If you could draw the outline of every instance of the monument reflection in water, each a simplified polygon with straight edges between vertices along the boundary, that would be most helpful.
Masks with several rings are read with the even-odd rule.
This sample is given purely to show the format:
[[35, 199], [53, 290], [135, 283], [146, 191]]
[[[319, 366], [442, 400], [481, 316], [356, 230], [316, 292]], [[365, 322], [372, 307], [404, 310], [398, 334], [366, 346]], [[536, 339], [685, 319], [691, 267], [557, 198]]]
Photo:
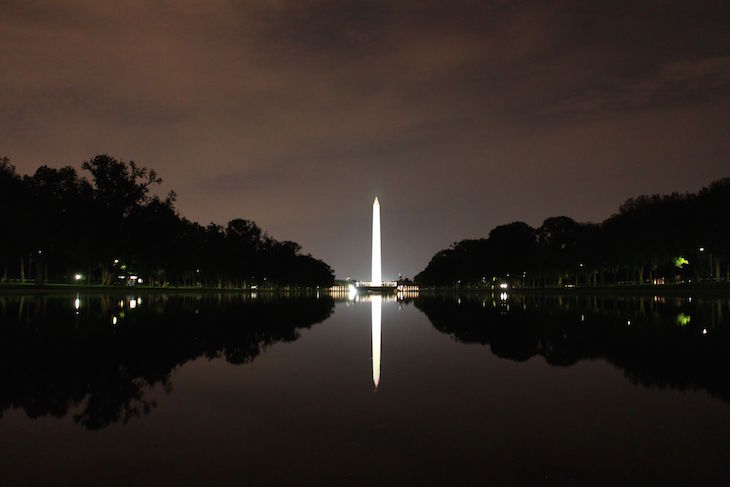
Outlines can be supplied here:
[[348, 299], [352, 301], [357, 297], [357, 301], [370, 301], [371, 309], [371, 332], [372, 370], [372, 378], [375, 389], [379, 386], [381, 376], [382, 322], [382, 307], [383, 301], [388, 302], [408, 302], [418, 297], [418, 291], [405, 292], [407, 293], [387, 294], [383, 295], [375, 294], [360, 296], [351, 294]]
[[372, 339], [372, 366], [373, 382], [376, 390], [379, 384], [381, 371], [380, 367], [381, 351], [381, 330], [382, 308], [382, 296], [372, 296], [371, 301], [371, 317]]
[[[213, 470], [219, 483], [288, 484], [473, 484], [480, 483], [536, 484], [548, 476], [557, 483], [623, 485], [627, 483], [725, 485], [730, 477], [730, 374], [730, 301], [727, 297], [488, 294], [481, 293], [357, 294], [336, 301], [326, 295], [210, 293], [161, 293], [0, 296], [0, 445], [0, 485], [56, 484], [60, 478], [74, 484], [206, 484]], [[388, 353], [386, 387], [380, 387], [382, 352]], [[382, 351], [382, 320], [391, 325]]]

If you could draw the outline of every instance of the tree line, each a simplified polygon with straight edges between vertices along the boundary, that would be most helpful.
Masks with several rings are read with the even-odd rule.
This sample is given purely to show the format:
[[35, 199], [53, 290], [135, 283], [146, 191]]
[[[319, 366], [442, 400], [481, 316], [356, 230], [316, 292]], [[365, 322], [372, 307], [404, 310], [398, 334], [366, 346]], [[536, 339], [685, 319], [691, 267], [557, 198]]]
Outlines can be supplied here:
[[674, 193], [667, 195], [645, 195], [628, 199], [614, 215], [599, 223], [580, 223], [566, 216], [548, 217], [538, 229], [519, 221], [499, 226], [491, 230], [487, 238], [462, 240], [435, 254], [425, 269], [415, 277], [416, 283], [423, 286], [441, 286], [492, 287], [496, 281], [508, 281], [514, 286], [542, 287], [547, 286], [592, 286], [622, 284], [659, 284], [703, 280], [730, 281], [730, 177], [713, 182], [696, 193]]
[[71, 165], [58, 169], [43, 165], [32, 175], [19, 175], [8, 158], [0, 158], [0, 200], [3, 236], [0, 240], [1, 281], [68, 282], [108, 285], [131, 282], [157, 286], [176, 285], [212, 287], [299, 287], [330, 286], [335, 274], [327, 264], [307, 254], [302, 254], [300, 245], [291, 241], [278, 241], [270, 236], [253, 221], [240, 218], [231, 220], [224, 226], [213, 223], [203, 226], [180, 215], [174, 205], [177, 196], [172, 191], [163, 199], [150, 190], [163, 181], [154, 170], [101, 153], [80, 166], [90, 177], [81, 176]]

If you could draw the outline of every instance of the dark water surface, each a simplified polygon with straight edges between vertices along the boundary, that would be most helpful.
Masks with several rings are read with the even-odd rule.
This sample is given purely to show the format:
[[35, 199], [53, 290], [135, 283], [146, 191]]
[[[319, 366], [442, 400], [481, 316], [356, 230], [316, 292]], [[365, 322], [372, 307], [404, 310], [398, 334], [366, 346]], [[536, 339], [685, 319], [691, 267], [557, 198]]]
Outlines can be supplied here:
[[49, 484], [90, 485], [129, 484], [336, 484], [554, 484], [730, 484], [730, 300], [678, 297], [435, 296], [403, 301], [309, 297], [168, 294], [72, 295], [64, 296], [0, 296], [0, 482], [4, 485]]

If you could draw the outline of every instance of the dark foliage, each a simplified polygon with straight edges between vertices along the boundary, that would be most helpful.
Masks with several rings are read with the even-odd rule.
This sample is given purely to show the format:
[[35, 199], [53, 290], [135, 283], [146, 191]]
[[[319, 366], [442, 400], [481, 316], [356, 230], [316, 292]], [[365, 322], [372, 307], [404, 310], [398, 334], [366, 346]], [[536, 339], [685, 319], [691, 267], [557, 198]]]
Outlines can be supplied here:
[[711, 184], [697, 193], [644, 196], [627, 200], [616, 214], [599, 224], [577, 222], [566, 216], [547, 218], [537, 230], [522, 222], [516, 222], [494, 228], [486, 239], [463, 240], [436, 254], [425, 269], [414, 280], [422, 286], [453, 286], [490, 287], [498, 280], [509, 280], [513, 286], [591, 286], [622, 283], [646, 284], [698, 280], [730, 280], [730, 177]]
[[253, 221], [235, 218], [224, 227], [214, 224], [202, 226], [179, 215], [174, 206], [176, 194], [172, 192], [164, 199], [150, 193], [152, 186], [162, 182], [155, 171], [105, 155], [98, 155], [81, 165], [91, 176], [90, 181], [78, 175], [73, 167], [55, 169], [43, 165], [31, 176], [20, 176], [7, 158], [0, 159], [0, 199], [3, 237], [0, 241], [0, 262], [3, 282], [13, 279], [24, 281], [32, 279], [41, 284], [47, 281], [72, 282], [80, 275], [84, 282], [107, 285], [124, 282], [132, 275], [141, 277], [144, 283], [152, 285], [197, 285], [215, 287], [257, 286], [262, 287], [295, 287], [330, 286], [335, 276], [327, 264], [301, 252], [301, 247], [294, 242], [279, 242], [268, 235]]

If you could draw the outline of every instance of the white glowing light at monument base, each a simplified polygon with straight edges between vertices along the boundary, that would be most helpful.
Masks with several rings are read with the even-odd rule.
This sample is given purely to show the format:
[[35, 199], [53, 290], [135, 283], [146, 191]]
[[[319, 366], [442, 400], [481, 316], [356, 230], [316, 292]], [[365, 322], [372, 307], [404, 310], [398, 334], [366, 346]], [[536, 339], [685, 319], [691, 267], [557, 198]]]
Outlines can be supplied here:
[[372, 246], [372, 257], [371, 280], [371, 286], [382, 286], [381, 259], [381, 243], [380, 220], [380, 205], [377, 197], [376, 196], [373, 206]]
[[382, 311], [381, 307], [382, 305], [381, 296], [372, 296], [371, 307], [372, 342], [372, 364], [373, 382], [376, 389], [379, 385], [380, 377], [381, 341], [381, 321]]

